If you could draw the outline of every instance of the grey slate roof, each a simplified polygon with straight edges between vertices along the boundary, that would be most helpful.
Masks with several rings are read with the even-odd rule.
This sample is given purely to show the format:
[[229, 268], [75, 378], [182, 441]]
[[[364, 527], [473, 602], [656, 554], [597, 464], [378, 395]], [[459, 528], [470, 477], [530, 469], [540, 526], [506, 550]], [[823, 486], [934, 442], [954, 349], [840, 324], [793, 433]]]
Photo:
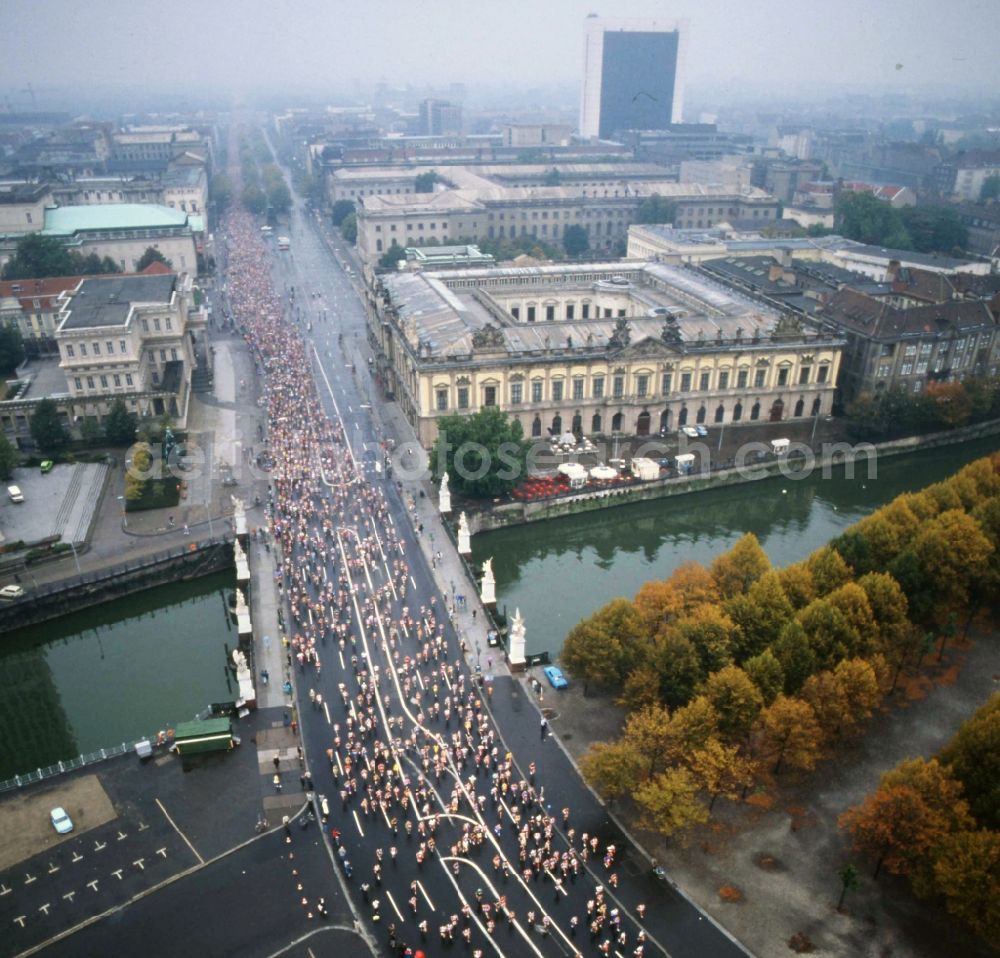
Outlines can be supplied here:
[[123, 325], [133, 303], [144, 304], [169, 304], [178, 278], [175, 273], [148, 276], [144, 275], [86, 279], [70, 303], [61, 329], [79, 329]]

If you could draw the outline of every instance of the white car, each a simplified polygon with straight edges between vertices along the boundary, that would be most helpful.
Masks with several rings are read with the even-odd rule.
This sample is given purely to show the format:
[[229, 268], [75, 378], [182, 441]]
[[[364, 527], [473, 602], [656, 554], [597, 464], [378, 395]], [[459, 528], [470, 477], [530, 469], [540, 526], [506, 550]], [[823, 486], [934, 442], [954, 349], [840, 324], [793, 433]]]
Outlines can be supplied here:
[[50, 815], [52, 824], [58, 834], [66, 834], [73, 831], [74, 826], [70, 817], [62, 807], [56, 807], [51, 810]]
[[681, 427], [680, 432], [684, 435], [689, 438], [698, 438], [698, 432], [694, 427], [690, 426]]
[[11, 584], [0, 588], [0, 599], [10, 601], [20, 598], [24, 595], [24, 590], [21, 585]]
[[14, 503], [24, 503], [24, 498], [23, 493], [17, 485], [11, 485], [7, 488], [9, 499]]

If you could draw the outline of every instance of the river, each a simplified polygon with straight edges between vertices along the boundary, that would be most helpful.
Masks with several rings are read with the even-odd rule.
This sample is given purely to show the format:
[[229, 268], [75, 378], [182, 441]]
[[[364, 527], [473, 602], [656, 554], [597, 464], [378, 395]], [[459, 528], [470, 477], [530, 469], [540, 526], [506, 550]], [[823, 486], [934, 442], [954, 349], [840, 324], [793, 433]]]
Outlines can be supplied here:
[[235, 587], [231, 571], [140, 592], [57, 619], [2, 635], [0, 650], [0, 779], [157, 732], [170, 724], [190, 719], [212, 702], [232, 701], [236, 689], [228, 689], [224, 647], [237, 645], [237, 635], [227, 613], [226, 596]]
[[746, 532], [754, 532], [775, 566], [784, 566], [802, 558], [902, 492], [916, 490], [951, 475], [963, 465], [1000, 449], [1000, 437], [989, 438], [904, 456], [884, 457], [878, 461], [877, 478], [869, 478], [865, 461], [857, 463], [853, 480], [845, 477], [843, 467], [825, 480], [819, 475], [794, 481], [779, 477], [744, 485], [619, 507], [479, 534], [472, 538], [473, 560], [479, 569], [484, 560], [492, 555], [499, 609], [511, 615], [518, 607], [525, 619], [527, 652], [557, 655], [567, 632], [582, 618], [616, 596], [632, 597], [645, 581], [668, 577], [675, 568], [689, 559], [708, 564]]

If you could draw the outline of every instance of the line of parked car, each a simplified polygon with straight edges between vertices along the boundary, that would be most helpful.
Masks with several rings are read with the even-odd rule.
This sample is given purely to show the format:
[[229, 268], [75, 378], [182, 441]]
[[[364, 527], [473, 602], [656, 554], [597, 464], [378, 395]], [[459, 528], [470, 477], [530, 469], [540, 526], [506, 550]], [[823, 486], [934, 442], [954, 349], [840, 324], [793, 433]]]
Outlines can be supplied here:
[[706, 438], [709, 434], [707, 428], [701, 424], [694, 426], [684, 426], [680, 428], [680, 432], [688, 438]]

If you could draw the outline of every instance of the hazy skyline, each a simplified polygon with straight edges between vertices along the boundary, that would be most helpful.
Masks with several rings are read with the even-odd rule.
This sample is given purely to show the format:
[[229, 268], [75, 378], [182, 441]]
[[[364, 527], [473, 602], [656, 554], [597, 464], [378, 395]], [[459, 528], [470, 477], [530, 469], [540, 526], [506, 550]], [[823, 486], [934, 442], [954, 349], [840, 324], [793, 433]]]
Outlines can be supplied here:
[[168, 93], [279, 90], [350, 96], [356, 83], [465, 84], [470, 87], [578, 86], [581, 78], [583, 19], [590, 12], [617, 17], [685, 18], [689, 21], [688, 92], [704, 88], [735, 95], [751, 88], [776, 94], [828, 87], [866, 89], [873, 93], [923, 91], [936, 84], [944, 91], [1000, 92], [1000, 5], [990, 0], [842, 0], [836, 4], [771, 0], [623, 0], [583, 3], [578, 0], [511, 0], [494, 4], [449, 0], [371, 0], [367, 3], [241, 0], [181, 0], [168, 4], [134, 0], [99, 0], [89, 6], [67, 0], [7, 0], [0, 11], [0, 91], [21, 108], [27, 106], [24, 88], [31, 82], [40, 102], [54, 97], [53, 89], [85, 91], [89, 87]]

